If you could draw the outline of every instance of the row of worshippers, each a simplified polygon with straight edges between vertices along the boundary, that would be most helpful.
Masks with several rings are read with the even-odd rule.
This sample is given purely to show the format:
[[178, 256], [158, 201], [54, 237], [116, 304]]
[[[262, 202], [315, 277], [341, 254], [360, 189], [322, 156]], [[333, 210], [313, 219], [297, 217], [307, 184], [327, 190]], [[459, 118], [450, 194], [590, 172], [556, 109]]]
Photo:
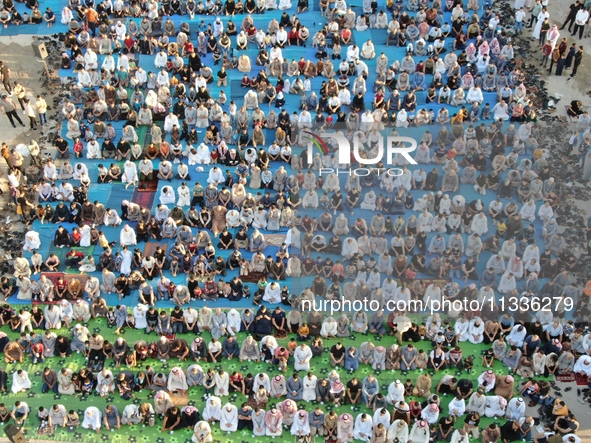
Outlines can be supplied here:
[[[514, 373], [524, 377], [554, 374], [591, 373], [590, 341], [580, 328], [575, 328], [572, 321], [563, 323], [550, 317], [544, 326], [538, 318], [526, 327], [507, 314], [485, 322], [478, 316], [469, 321], [464, 315], [453, 326], [448, 322], [442, 323], [438, 313], [419, 326], [410, 322], [391, 332], [406, 341], [430, 340], [435, 348], [430, 352], [416, 349], [412, 344], [402, 347], [396, 344], [387, 348], [365, 341], [359, 348], [351, 347], [345, 349], [340, 343], [330, 348], [330, 360], [333, 365], [343, 366], [348, 371], [357, 371], [360, 363], [370, 365], [375, 369], [432, 369], [439, 370], [451, 367], [470, 369], [473, 363], [472, 358], [462, 358], [461, 342], [486, 343], [492, 345], [482, 358], [486, 367], [493, 367], [495, 360], [500, 361]], [[118, 328], [129, 327], [164, 334], [179, 332], [210, 332], [214, 340], [208, 345], [198, 336], [189, 346], [183, 338], [175, 341], [162, 338], [152, 346], [161, 349], [157, 355], [168, 359], [170, 352], [187, 358], [217, 361], [222, 358], [259, 359], [281, 364], [283, 370], [294, 359], [294, 367], [299, 370], [309, 370], [311, 358], [325, 355], [322, 338], [348, 337], [350, 332], [384, 334], [394, 316], [385, 323], [385, 317], [369, 327], [360, 313], [355, 314], [351, 322], [341, 316], [338, 323], [332, 316], [323, 321], [321, 315], [314, 331], [306, 324], [298, 311], [291, 311], [286, 315], [279, 306], [272, 313], [263, 306], [254, 316], [248, 309], [241, 316], [235, 309], [226, 314], [219, 308], [214, 312], [207, 306], [198, 311], [190, 307], [185, 311], [177, 306], [171, 314], [138, 304], [131, 313], [123, 306], [118, 306], [113, 321]], [[30, 315], [21, 310], [20, 314], [3, 312], [2, 319], [15, 331], [24, 331], [21, 341], [35, 363], [55, 355], [56, 343], [59, 342], [60, 355], [69, 355], [72, 351], [89, 353], [94, 349], [102, 352], [100, 361], [113, 352], [98, 334], [90, 334], [88, 329], [77, 323], [72, 330], [72, 339], [56, 335], [50, 328], [61, 327], [62, 320], [68, 328], [70, 320], [88, 322], [90, 315], [87, 303], [84, 316], [74, 318], [72, 309], [62, 302], [58, 308], [49, 304], [42, 313], [36, 306]], [[240, 331], [249, 331], [262, 338], [259, 344], [250, 337], [239, 347], [234, 337]], [[116, 363], [121, 364], [126, 354], [133, 354], [123, 339], [118, 339], [117, 344], [119, 358]], [[286, 348], [278, 346], [274, 337], [285, 337], [288, 332], [297, 332], [297, 339], [292, 339]], [[22, 345], [18, 341], [16, 356], [6, 355], [7, 362], [23, 360]], [[32, 333], [33, 325], [37, 328], [49, 328], [42, 337]], [[338, 334], [343, 322], [347, 332]], [[303, 343], [311, 339], [311, 347]], [[34, 335], [25, 334], [26, 329]]]
[[[36, 416], [39, 421], [37, 433], [51, 433], [60, 428], [74, 430], [79, 427], [98, 433], [103, 429], [113, 431], [132, 425], [155, 426], [155, 415], [162, 417], [161, 431], [173, 434], [184, 429], [192, 430], [192, 441], [199, 443], [213, 441], [212, 426], [219, 424], [221, 431], [229, 434], [246, 429], [252, 432], [253, 436], [266, 436], [277, 437], [288, 433], [303, 441], [309, 441], [316, 436], [347, 442], [359, 440], [375, 443], [384, 443], [388, 441], [414, 441], [425, 443], [433, 439], [441, 438], [456, 443], [467, 442], [470, 436], [479, 436], [478, 417], [460, 426], [456, 426], [453, 417], [442, 417], [439, 426], [431, 425], [425, 420], [418, 420], [412, 424], [400, 417], [390, 422], [389, 412], [384, 408], [372, 414], [360, 413], [356, 417], [346, 412], [338, 416], [337, 411], [324, 412], [320, 406], [311, 411], [298, 407], [295, 403], [288, 400], [266, 411], [257, 407], [253, 408], [246, 403], [238, 407], [230, 402], [222, 405], [218, 397], [211, 397], [201, 413], [194, 406], [176, 407], [167, 395], [156, 395], [153, 407], [151, 403], [127, 404], [120, 413], [115, 404], [109, 403], [101, 411], [96, 405], [85, 408], [81, 419], [76, 411], [66, 409], [64, 405], [58, 403], [49, 408], [39, 407]], [[529, 416], [526, 421], [509, 420], [502, 426], [492, 424], [482, 430], [482, 441], [489, 443], [497, 442], [501, 437], [507, 440], [522, 436], [522, 428], [530, 429], [532, 420]], [[17, 401], [11, 411], [3, 403], [0, 412], [2, 422], [14, 421], [20, 429], [24, 429], [27, 419], [31, 419], [32, 411], [26, 402]], [[572, 432], [565, 435], [560, 441], [577, 443], [581, 440]]]
[[[525, 408], [523, 399], [515, 397], [508, 401], [500, 395], [485, 397], [483, 388], [474, 393], [468, 380], [462, 380], [456, 384], [456, 379], [448, 375], [437, 387], [437, 393], [458, 393], [448, 406], [449, 415], [440, 417], [439, 396], [431, 393], [428, 373], [418, 376], [427, 380], [418, 380], [415, 388], [409, 379], [404, 385], [398, 380], [392, 383], [386, 400], [375, 386], [378, 382], [372, 374], [365, 378], [362, 385], [356, 378], [346, 384], [345, 403], [356, 404], [361, 396], [372, 413], [360, 413], [352, 426], [353, 435], [344, 437], [366, 440], [376, 431], [384, 442], [386, 436], [395, 438], [408, 437], [409, 427], [414, 419], [445, 440], [462, 441], [465, 435], [477, 437], [481, 434], [478, 425], [481, 417], [505, 417], [511, 425], [519, 423], [514, 430], [528, 440], [532, 439], [533, 419], [524, 415]], [[246, 428], [256, 435], [269, 435], [264, 427], [279, 423], [278, 428], [270, 428], [275, 434], [282, 435], [282, 427], [291, 428], [292, 434], [301, 436], [316, 435], [323, 436], [332, 434], [330, 422], [326, 423], [324, 413], [320, 407], [315, 408], [313, 420], [306, 422], [307, 412], [298, 409], [297, 399], [286, 398], [270, 409], [271, 414], [264, 412], [265, 406], [270, 398], [280, 399], [286, 394], [285, 378], [276, 375], [271, 382], [266, 374], [248, 375], [244, 380], [237, 372], [230, 377], [223, 371], [219, 371], [224, 383], [213, 390], [204, 383], [206, 403], [200, 417], [212, 424], [219, 422], [220, 429], [229, 433]], [[179, 368], [173, 368], [168, 379], [162, 374], [153, 375], [154, 407], [145, 404], [126, 406], [121, 416], [114, 405], [108, 405], [104, 412], [105, 421], [95, 421], [93, 426], [88, 428], [98, 432], [103, 424], [107, 430], [129, 424], [142, 423], [153, 426], [155, 414], [159, 414], [163, 418], [162, 431], [173, 431], [194, 426], [200, 416], [198, 410], [182, 411], [173, 406], [169, 393], [187, 391], [197, 377], [207, 379], [214, 371], [210, 370], [206, 376], [198, 365], [194, 365], [187, 370], [187, 377]], [[89, 384], [105, 395], [126, 383], [127, 378], [133, 386], [133, 374], [123, 371], [114, 383], [112, 371], [104, 370]], [[251, 391], [265, 391], [260, 396], [255, 395], [239, 409], [230, 403], [223, 406], [221, 397], [228, 395], [223, 385], [233, 392], [245, 392], [245, 386], [249, 386]], [[51, 411], [40, 409], [40, 420], [50, 420], [47, 425], [66, 427], [70, 420], [63, 406], [55, 405]], [[44, 389], [54, 389], [57, 382], [55, 372], [48, 368], [43, 372]], [[344, 390], [338, 375], [334, 370], [330, 375], [332, 391]], [[403, 394], [408, 392], [412, 395], [419, 394], [425, 401], [414, 401], [407, 405]], [[492, 441], [496, 441], [498, 432], [494, 426], [484, 430], [483, 437], [493, 437]], [[572, 427], [559, 431], [570, 434], [577, 430], [578, 424], [571, 415]], [[454, 422], [466, 414], [464, 425], [454, 432]], [[311, 384], [316, 384], [316, 377], [310, 372], [305, 380]], [[141, 372], [137, 380], [140, 388], [147, 385]], [[316, 394], [307, 387], [307, 397], [314, 400]], [[395, 406], [392, 415], [388, 409], [391, 404]], [[72, 370], [64, 369], [59, 375], [66, 377], [63, 373]], [[321, 384], [327, 386], [329, 381], [325, 379]], [[91, 373], [85, 373], [85, 377], [93, 377]], [[15, 372], [15, 378], [24, 376]], [[320, 391], [320, 400], [325, 395]], [[188, 418], [192, 419], [191, 423], [185, 422]], [[261, 409], [264, 416], [259, 418]], [[510, 397], [514, 394], [511, 388]]]

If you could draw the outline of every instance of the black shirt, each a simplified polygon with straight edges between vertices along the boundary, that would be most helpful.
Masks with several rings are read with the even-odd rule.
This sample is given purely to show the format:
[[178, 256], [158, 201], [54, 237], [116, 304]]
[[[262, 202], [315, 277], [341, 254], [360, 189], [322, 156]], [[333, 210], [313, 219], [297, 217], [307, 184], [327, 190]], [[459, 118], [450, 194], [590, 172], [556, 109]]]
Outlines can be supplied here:
[[344, 355], [346, 351], [345, 347], [343, 345], [339, 350], [336, 345], [333, 345], [331, 348], [330, 352], [333, 357], [337, 360], [340, 360]]

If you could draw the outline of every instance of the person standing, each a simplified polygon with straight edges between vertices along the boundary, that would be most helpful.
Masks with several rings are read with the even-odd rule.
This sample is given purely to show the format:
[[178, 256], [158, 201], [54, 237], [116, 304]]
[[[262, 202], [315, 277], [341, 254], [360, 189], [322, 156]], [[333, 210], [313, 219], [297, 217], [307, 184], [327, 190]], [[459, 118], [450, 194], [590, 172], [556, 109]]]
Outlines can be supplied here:
[[20, 104], [23, 111], [25, 110], [26, 91], [23, 85], [22, 85], [16, 81], [15, 80], [14, 85], [13, 92]]
[[575, 77], [578, 69], [581, 64], [584, 51], [584, 50], [583, 46], [579, 46], [579, 47], [578, 51], [574, 54], [573, 68], [572, 72], [568, 80], [570, 80]]
[[92, 34], [92, 37], [96, 37], [96, 30], [98, 23], [98, 14], [94, 9], [89, 7], [84, 12], [88, 26]]
[[557, 62], [557, 66], [555, 74], [557, 76], [562, 76], [564, 68], [566, 64], [566, 54], [562, 54], [558, 60]]
[[590, 17], [589, 11], [583, 8], [582, 8], [576, 13], [575, 20], [575, 24], [574, 29], [571, 35], [576, 37], [577, 31], [579, 32], [579, 39], [582, 39], [585, 26]]
[[3, 112], [8, 118], [14, 128], [16, 128], [16, 123], [15, 125], [14, 118], [21, 124], [21, 126], [26, 127], [18, 115], [16, 111], [16, 106], [12, 98], [10, 98], [4, 93], [0, 102], [0, 106]]
[[571, 47], [570, 48], [567, 53], [567, 58], [565, 67], [566, 69], [570, 69], [572, 65], [574, 58], [575, 53], [576, 55], [577, 49], [576, 43], [572, 43]]
[[531, 10], [531, 14], [529, 22], [527, 26], [528, 28], [532, 28], [534, 24], [534, 19], [537, 23], [538, 17], [538, 16], [542, 10], [543, 6], [541, 0], [536, 0], [535, 4]]
[[576, 16], [579, 11], [584, 6], [578, 1], [580, 0], [576, 0], [576, 2], [570, 5], [569, 8], [569, 12], [565, 20], [565, 21], [560, 28], [560, 30], [563, 30], [568, 24], [568, 31], [572, 33], [572, 27]]
[[518, 34], [522, 34], [523, 30], [523, 21], [526, 15], [523, 6], [516, 11], [515, 16], [515, 32]]
[[0, 61], [0, 75], [4, 86], [9, 95], [10, 94], [12, 93], [12, 88], [10, 80], [10, 74], [11, 72], [9, 68], [5, 65], [3, 61]]
[[24, 111], [28, 118], [29, 116], [30, 128], [32, 130], [37, 130], [36, 110], [34, 105], [33, 105], [29, 99], [25, 99], [25, 109]]
[[47, 124], [47, 104], [45, 100], [40, 96], [42, 95], [38, 95], [37, 98], [35, 105], [37, 112], [39, 116], [39, 122], [42, 126], [46, 124]]

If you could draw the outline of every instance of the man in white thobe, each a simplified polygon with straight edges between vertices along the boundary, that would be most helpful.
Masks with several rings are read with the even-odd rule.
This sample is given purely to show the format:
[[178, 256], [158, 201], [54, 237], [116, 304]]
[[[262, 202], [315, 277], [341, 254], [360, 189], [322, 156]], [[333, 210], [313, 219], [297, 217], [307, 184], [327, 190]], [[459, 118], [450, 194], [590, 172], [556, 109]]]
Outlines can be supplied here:
[[229, 433], [237, 431], [238, 419], [238, 410], [236, 406], [231, 404], [232, 403], [227, 403], [221, 411], [220, 428], [221, 431]]
[[313, 356], [311, 348], [304, 343], [302, 343], [294, 352], [293, 357], [294, 355], [294, 369], [297, 371], [306, 371], [310, 370], [310, 360]]

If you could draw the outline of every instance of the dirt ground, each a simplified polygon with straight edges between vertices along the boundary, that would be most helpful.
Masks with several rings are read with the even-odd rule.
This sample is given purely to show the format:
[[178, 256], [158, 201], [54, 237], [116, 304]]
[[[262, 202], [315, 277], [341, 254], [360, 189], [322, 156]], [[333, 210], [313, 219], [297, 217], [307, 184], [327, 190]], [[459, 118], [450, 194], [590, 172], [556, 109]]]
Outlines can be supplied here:
[[[578, 37], [572, 37], [567, 28], [560, 32], [560, 40], [565, 37], [569, 39], [569, 44], [575, 42], [584, 46], [585, 52], [581, 66], [579, 67], [577, 76], [568, 82], [571, 70], [567, 70], [561, 77], [549, 74], [544, 70], [543, 78], [548, 81], [547, 86], [550, 94], [558, 93], [563, 96], [557, 108], [557, 115], [566, 115], [564, 106], [568, 104], [575, 99], [580, 99], [586, 107], [591, 108], [591, 97], [586, 93], [591, 92], [591, 76], [588, 75], [591, 64], [591, 42], [589, 38], [584, 38], [578, 41]], [[565, 20], [568, 7], [575, 0], [550, 0], [547, 8], [550, 15], [550, 24], [557, 24], [559, 28]], [[541, 65], [541, 47], [540, 52], [534, 60], [529, 61], [537, 65]]]

